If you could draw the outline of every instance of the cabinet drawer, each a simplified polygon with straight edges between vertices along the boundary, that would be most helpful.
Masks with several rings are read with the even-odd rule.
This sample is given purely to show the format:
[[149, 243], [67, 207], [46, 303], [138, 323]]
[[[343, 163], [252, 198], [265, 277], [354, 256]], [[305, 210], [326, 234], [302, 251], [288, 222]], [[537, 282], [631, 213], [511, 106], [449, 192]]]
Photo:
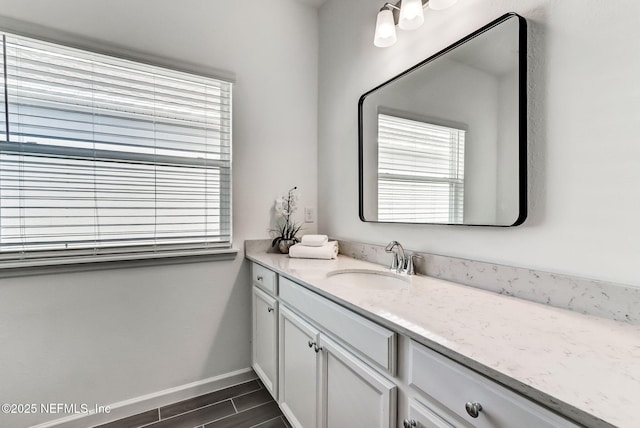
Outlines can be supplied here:
[[279, 293], [281, 300], [287, 303], [299, 313], [305, 316], [342, 341], [354, 351], [392, 374], [395, 374], [396, 346], [396, 334], [389, 330], [352, 312], [285, 278], [279, 277]]
[[252, 282], [273, 295], [277, 295], [277, 275], [272, 271], [256, 263], [252, 263]]
[[[430, 396], [477, 428], [578, 428], [578, 426], [508, 389], [433, 351], [422, 345], [412, 341], [410, 348], [409, 384]], [[466, 402], [479, 403], [482, 408], [476, 418], [470, 417], [465, 408]]]

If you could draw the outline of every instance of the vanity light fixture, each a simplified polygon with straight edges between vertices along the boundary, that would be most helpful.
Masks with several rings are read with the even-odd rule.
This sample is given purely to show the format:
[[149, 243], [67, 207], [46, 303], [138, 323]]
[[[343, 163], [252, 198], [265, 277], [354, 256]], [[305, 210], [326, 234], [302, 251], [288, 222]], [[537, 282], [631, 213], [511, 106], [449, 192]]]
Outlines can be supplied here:
[[398, 25], [401, 30], [413, 30], [418, 28], [424, 23], [424, 16], [422, 0], [402, 0]]
[[396, 4], [385, 3], [380, 10], [377, 16], [376, 27], [374, 39], [374, 45], [378, 47], [388, 47], [393, 45], [397, 41], [396, 28], [395, 30], [396, 22], [401, 30], [413, 30], [418, 28], [424, 23], [424, 14], [423, 10], [427, 5], [430, 9], [437, 10], [441, 10], [450, 7], [458, 1], [456, 0], [399, 0]]
[[397, 7], [386, 2], [377, 15], [376, 27], [374, 41], [374, 45], [378, 47], [388, 47], [394, 45], [397, 39], [395, 25], [394, 15], [391, 8], [397, 8]]

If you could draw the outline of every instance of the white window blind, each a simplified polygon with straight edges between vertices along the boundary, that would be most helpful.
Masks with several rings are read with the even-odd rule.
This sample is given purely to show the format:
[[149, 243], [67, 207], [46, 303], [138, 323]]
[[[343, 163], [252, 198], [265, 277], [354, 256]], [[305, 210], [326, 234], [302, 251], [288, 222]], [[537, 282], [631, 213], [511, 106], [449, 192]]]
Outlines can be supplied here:
[[378, 114], [378, 220], [392, 222], [415, 222], [456, 224], [463, 222], [464, 176], [464, 151], [465, 131], [413, 120], [382, 114]]
[[56, 45], [4, 33], [3, 37], [2, 116], [0, 139], [0, 261], [8, 261], [125, 254], [201, 251], [231, 246], [231, 83]]

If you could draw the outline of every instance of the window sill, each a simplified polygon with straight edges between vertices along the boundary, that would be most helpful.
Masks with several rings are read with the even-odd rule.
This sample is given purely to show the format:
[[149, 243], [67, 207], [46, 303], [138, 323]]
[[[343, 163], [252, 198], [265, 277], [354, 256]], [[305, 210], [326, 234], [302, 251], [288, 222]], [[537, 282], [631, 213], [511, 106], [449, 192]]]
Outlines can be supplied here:
[[111, 269], [116, 269], [174, 264], [234, 260], [240, 250], [230, 248], [186, 252], [181, 251], [141, 254], [128, 254], [106, 255], [98, 257], [80, 257], [65, 259], [35, 260], [20, 262], [6, 262], [0, 263], [0, 278], [67, 273]]

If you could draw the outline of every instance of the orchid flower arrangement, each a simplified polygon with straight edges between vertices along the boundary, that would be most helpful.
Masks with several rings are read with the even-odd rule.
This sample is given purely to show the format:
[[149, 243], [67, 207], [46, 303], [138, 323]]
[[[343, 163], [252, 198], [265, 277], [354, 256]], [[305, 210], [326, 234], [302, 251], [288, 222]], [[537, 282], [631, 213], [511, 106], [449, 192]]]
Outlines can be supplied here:
[[291, 218], [292, 214], [297, 210], [297, 207], [299, 196], [296, 191], [298, 187], [294, 187], [288, 191], [287, 195], [276, 199], [275, 204], [275, 208], [276, 214], [280, 217], [276, 223], [276, 229], [271, 229], [279, 235], [272, 241], [272, 247], [276, 246], [280, 241], [291, 240], [298, 242], [300, 241], [296, 236], [302, 227], [302, 224], [295, 223]]

